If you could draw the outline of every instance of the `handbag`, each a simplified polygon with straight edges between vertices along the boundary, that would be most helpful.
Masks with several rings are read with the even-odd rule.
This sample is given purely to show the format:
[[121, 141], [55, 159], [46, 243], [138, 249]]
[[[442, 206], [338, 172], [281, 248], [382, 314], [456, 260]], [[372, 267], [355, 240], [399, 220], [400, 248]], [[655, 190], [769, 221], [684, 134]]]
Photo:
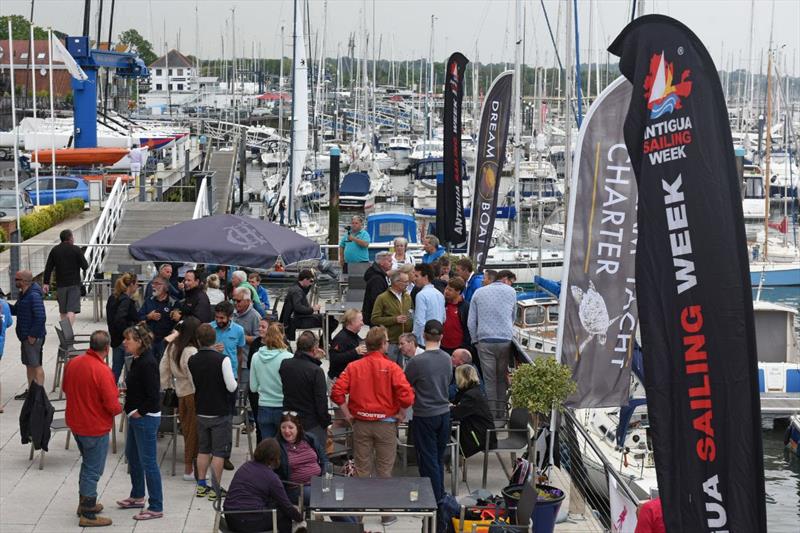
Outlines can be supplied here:
[[175, 391], [174, 388], [166, 388], [164, 392], [162, 404], [165, 407], [174, 409], [178, 407], [179, 400]]

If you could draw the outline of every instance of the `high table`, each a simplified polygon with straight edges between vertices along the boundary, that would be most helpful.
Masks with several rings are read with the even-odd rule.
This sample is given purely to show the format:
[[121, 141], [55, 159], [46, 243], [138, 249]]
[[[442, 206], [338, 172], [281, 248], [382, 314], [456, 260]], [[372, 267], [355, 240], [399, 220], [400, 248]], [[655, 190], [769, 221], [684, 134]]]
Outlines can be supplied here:
[[[411, 477], [394, 477], [385, 479], [348, 477], [333, 477], [330, 492], [322, 493], [322, 477], [315, 477], [311, 479], [310, 507], [311, 519], [320, 519], [325, 516], [371, 516], [396, 515], [421, 517], [423, 521], [423, 533], [435, 531], [437, 504], [429, 478]], [[338, 502], [335, 498], [336, 485], [340, 483], [344, 486], [344, 498]], [[410, 502], [410, 492], [413, 484], [417, 484], [419, 488], [417, 501]]]
[[322, 325], [323, 349], [327, 355], [329, 351], [329, 341], [332, 332], [329, 329], [328, 318], [329, 316], [340, 317], [344, 315], [345, 311], [351, 307], [344, 303], [328, 303], [324, 306]]

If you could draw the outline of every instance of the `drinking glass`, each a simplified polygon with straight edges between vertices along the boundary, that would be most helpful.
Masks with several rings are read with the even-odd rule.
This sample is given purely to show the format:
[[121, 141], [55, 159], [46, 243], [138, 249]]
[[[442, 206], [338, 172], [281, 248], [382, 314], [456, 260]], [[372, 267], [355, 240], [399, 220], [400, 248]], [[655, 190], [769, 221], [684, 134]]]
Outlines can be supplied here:
[[412, 482], [410, 487], [409, 498], [410, 502], [414, 502], [418, 501], [419, 497], [419, 483], [417, 482]]
[[338, 501], [342, 501], [344, 498], [344, 483], [340, 481], [335, 483], [335, 500]]
[[322, 492], [325, 493], [330, 492], [333, 475], [333, 465], [330, 463], [326, 463], [323, 475], [322, 484]]

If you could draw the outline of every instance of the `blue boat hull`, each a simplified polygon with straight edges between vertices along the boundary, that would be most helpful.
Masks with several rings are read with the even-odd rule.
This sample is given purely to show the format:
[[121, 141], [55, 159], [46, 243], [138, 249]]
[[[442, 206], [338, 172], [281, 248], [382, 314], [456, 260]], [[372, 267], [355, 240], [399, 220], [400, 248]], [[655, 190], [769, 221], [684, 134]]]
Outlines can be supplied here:
[[763, 272], [752, 269], [750, 275], [752, 287], [757, 287], [761, 281], [763, 274], [763, 286], [800, 286], [800, 266], [791, 265], [787, 265], [787, 268], [778, 270], [767, 270]]

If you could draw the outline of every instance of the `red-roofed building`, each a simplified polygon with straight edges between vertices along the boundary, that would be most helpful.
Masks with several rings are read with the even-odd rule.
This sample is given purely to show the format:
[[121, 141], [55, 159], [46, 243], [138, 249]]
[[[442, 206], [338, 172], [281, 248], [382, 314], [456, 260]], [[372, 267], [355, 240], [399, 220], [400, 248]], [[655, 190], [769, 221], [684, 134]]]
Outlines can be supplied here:
[[[14, 59], [14, 72], [15, 86], [22, 89], [29, 95], [33, 84], [31, 68], [30, 40], [13, 40]], [[35, 40], [33, 54], [35, 66], [36, 93], [49, 92], [49, 40]], [[53, 88], [55, 97], [62, 97], [71, 92], [71, 79], [70, 75], [61, 61], [53, 61]], [[0, 40], [0, 76], [6, 82], [9, 74], [11, 60], [9, 40]]]

